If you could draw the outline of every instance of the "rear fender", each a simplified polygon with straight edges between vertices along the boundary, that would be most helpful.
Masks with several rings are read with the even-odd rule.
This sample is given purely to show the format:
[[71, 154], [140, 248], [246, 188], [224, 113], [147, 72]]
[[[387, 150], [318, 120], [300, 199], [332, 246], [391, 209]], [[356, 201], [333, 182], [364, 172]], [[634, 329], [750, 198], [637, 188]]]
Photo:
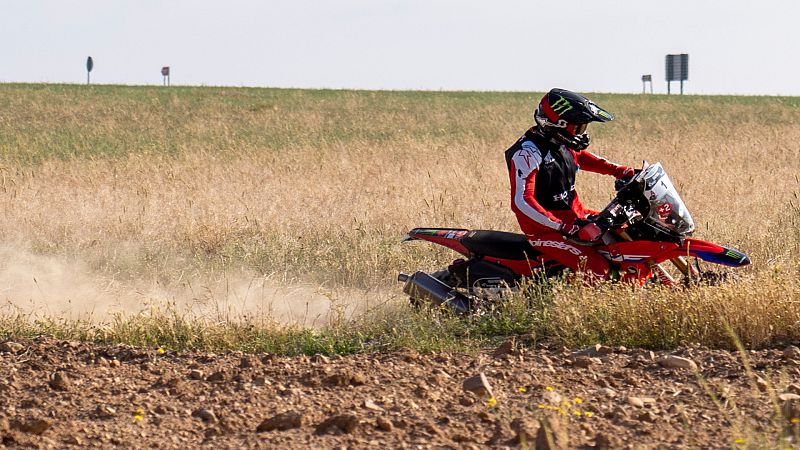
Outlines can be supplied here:
[[441, 245], [457, 252], [465, 256], [472, 256], [465, 246], [460, 242], [463, 237], [467, 235], [470, 230], [449, 228], [415, 228], [408, 232], [402, 241], [417, 240], [422, 240]]

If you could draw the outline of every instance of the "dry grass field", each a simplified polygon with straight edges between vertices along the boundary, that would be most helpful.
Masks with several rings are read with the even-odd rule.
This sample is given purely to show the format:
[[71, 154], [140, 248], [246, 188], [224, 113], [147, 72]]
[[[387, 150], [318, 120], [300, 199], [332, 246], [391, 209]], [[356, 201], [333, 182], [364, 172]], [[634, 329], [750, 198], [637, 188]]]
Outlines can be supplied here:
[[[410, 308], [395, 279], [398, 271], [439, 269], [456, 255], [425, 243], [399, 243], [406, 231], [419, 225], [516, 231], [502, 152], [530, 125], [537, 93], [362, 92], [228, 88], [0, 85], [0, 447], [302, 448], [506, 448], [797, 448], [800, 352], [800, 98], [605, 95], [590, 96], [618, 116], [613, 123], [590, 126], [595, 151], [623, 164], [662, 161], [695, 218], [697, 237], [743, 250], [754, 262], [723, 285], [674, 289], [609, 284], [590, 287], [556, 280], [531, 284], [492, 313], [464, 318]], [[614, 180], [581, 172], [577, 185], [586, 204], [599, 208], [611, 197]], [[463, 391], [462, 380], [483, 372], [495, 391]]]
[[[666, 348], [688, 342], [730, 347], [726, 323], [751, 347], [800, 338], [800, 199], [800, 99], [788, 98], [616, 95], [593, 94], [592, 98], [618, 115], [616, 122], [590, 126], [595, 151], [617, 162], [638, 165], [643, 159], [663, 162], [699, 225], [695, 236], [744, 250], [754, 262], [727, 286], [675, 291], [608, 286], [593, 290], [567, 285], [548, 290], [538, 309], [513, 304], [501, 319], [481, 319], [479, 324], [416, 317], [406, 307], [395, 278], [399, 270], [433, 269], [450, 261], [455, 255], [422, 243], [400, 244], [401, 236], [414, 226], [445, 226], [516, 231], [502, 153], [531, 123], [531, 111], [541, 93], [352, 92], [227, 88], [182, 88], [34, 85], [0, 86], [0, 236], [0, 276], [6, 334], [43, 326], [63, 329], [62, 317], [116, 323], [110, 332], [124, 341], [121, 323], [164, 330], [151, 322], [202, 321], [214, 336], [237, 326], [286, 330], [280, 324], [299, 323], [359, 344], [395, 329], [392, 344], [428, 347], [468, 346], [505, 333], [532, 333], [570, 345], [598, 342]], [[613, 179], [582, 172], [577, 185], [587, 205], [601, 208], [611, 196]]]

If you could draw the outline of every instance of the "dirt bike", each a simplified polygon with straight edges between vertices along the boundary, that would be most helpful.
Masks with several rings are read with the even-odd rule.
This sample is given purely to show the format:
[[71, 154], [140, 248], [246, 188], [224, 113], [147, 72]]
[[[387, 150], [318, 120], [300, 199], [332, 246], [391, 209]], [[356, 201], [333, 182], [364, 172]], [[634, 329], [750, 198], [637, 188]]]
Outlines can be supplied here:
[[[591, 246], [608, 260], [612, 270], [607, 274], [608, 279], [629, 281], [641, 284], [653, 282], [673, 286], [693, 280], [718, 280], [722, 274], [701, 270], [699, 260], [730, 267], [740, 267], [750, 264], [749, 256], [735, 249], [688, 237], [695, 229], [692, 217], [660, 162], [649, 166], [646, 162], [643, 169], [630, 179], [616, 181], [616, 197], [592, 219], [601, 230], [601, 238], [592, 242], [574, 240], [574, 244]], [[409, 275], [400, 272], [398, 281], [405, 283], [403, 291], [410, 296], [413, 305], [443, 305], [459, 313], [467, 313], [480, 308], [482, 304], [517, 288], [522, 280], [537, 276], [552, 277], [564, 273], [565, 268], [552, 261], [547, 261], [523, 234], [486, 230], [473, 230], [446, 228], [415, 228], [408, 232], [403, 241], [421, 240], [439, 244], [463, 255], [468, 259], [458, 259], [445, 269], [430, 274], [422, 271]], [[683, 280], [675, 279], [661, 264], [670, 260], [683, 276]], [[552, 245], [569, 245], [552, 240]], [[688, 260], [694, 257], [694, 267]], [[536, 246], [549, 245], [543, 241]]]

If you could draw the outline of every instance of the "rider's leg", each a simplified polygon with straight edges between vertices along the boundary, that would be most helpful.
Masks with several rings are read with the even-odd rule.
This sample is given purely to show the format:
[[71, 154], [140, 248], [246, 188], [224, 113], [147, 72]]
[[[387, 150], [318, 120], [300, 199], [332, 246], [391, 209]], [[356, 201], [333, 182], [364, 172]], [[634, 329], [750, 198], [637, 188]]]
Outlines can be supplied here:
[[553, 260], [575, 272], [584, 273], [590, 280], [597, 281], [608, 278], [610, 270], [608, 261], [591, 247], [580, 245], [567, 240], [559, 233], [545, 233], [533, 237], [529, 237], [529, 241], [535, 249], [543, 254], [542, 259], [547, 260]]

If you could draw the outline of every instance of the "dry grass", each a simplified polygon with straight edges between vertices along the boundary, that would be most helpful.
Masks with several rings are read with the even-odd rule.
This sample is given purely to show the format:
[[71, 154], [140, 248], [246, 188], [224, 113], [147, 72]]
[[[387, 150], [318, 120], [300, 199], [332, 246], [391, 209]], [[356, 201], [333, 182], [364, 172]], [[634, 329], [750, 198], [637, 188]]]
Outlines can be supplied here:
[[[455, 256], [423, 244], [400, 245], [399, 238], [413, 226], [434, 226], [518, 230], [508, 204], [508, 183], [502, 153], [529, 124], [532, 106], [538, 94], [346, 92], [251, 89], [105, 87], [0, 85], [0, 152], [3, 162], [0, 190], [0, 232], [7, 243], [22, 243], [34, 253], [81, 262], [102, 279], [125, 284], [156, 283], [168, 291], [190, 280], [212, 279], [235, 272], [251, 277], [268, 274], [282, 283], [301, 281], [333, 289], [345, 287], [400, 293], [393, 279], [398, 270], [437, 267]], [[568, 286], [556, 292], [544, 331], [568, 343], [599, 341], [669, 347], [688, 340], [726, 346], [723, 321], [730, 322], [748, 346], [800, 337], [798, 265], [800, 258], [800, 145], [800, 99], [789, 98], [596, 95], [597, 102], [618, 114], [618, 121], [592, 128], [596, 151], [615, 161], [633, 164], [643, 159], [664, 163], [698, 223], [698, 237], [740, 248], [752, 257], [753, 267], [740, 271], [743, 279], [723, 287], [670, 292], [611, 287], [593, 291]], [[577, 185], [586, 203], [599, 208], [610, 198], [612, 180], [591, 174], [581, 174]], [[511, 327], [534, 326], [530, 316]]]

